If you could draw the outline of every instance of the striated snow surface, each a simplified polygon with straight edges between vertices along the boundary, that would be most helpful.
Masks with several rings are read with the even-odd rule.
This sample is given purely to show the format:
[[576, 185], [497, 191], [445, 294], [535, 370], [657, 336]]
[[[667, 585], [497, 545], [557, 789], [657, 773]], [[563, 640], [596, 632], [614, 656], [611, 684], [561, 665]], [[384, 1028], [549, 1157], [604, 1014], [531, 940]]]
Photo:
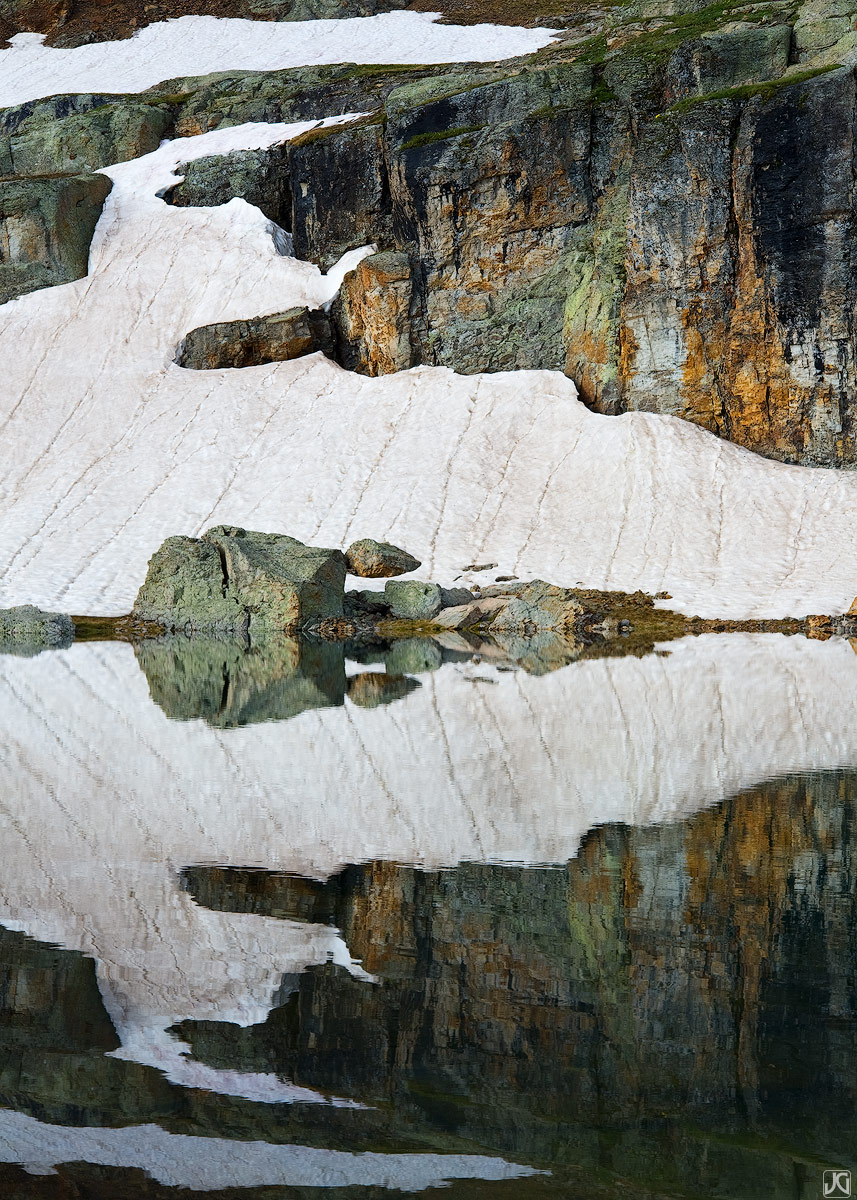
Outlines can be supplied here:
[[215, 209], [170, 208], [155, 194], [174, 182], [180, 161], [275, 142], [305, 129], [305, 125], [246, 125], [164, 144], [157, 152], [107, 170], [115, 182], [95, 235], [88, 278], [0, 306], [4, 374], [0, 408], [0, 606], [28, 602], [72, 612], [122, 613], [130, 608], [152, 552], [171, 533], [198, 534], [217, 521], [287, 533], [318, 544], [341, 546], [369, 535], [401, 543], [424, 562], [420, 574], [448, 582], [468, 563], [491, 560], [507, 573], [560, 583], [669, 592], [680, 610], [707, 616], [770, 617], [845, 610], [857, 591], [857, 474], [782, 466], [741, 450], [677, 419], [637, 413], [613, 419], [588, 412], [565, 376], [549, 371], [459, 377], [447, 369], [423, 368], [374, 380], [348, 373], [320, 356], [241, 370], [185, 371], [172, 362], [177, 342], [197, 325], [326, 302], [364, 251], [354, 252], [328, 274], [276, 252], [270, 221], [240, 199]]
[[10, 48], [0, 52], [0, 108], [47, 96], [71, 92], [135, 93], [170, 79], [231, 71], [271, 71], [294, 67], [344, 63], [429, 65], [451, 62], [490, 62], [530, 54], [552, 43], [555, 31], [483, 24], [470, 26], [436, 24], [439, 13], [396, 12], [365, 18], [316, 20], [301, 22], [267, 22], [199, 16], [188, 16], [148, 25], [129, 39], [89, 44], [71, 49], [45, 47], [43, 34], [21, 33], [12, 38]]
[[500, 1158], [478, 1155], [411, 1153], [343, 1152], [296, 1145], [281, 1145], [167, 1133], [155, 1124], [115, 1129], [69, 1128], [48, 1124], [18, 1111], [0, 1110], [0, 1161], [19, 1163], [34, 1175], [52, 1174], [56, 1165], [75, 1162], [139, 1169], [165, 1186], [207, 1191], [223, 1188], [281, 1186], [317, 1188], [376, 1187], [411, 1193], [442, 1186], [454, 1179], [505, 1180], [544, 1173], [527, 1166], [511, 1164]]
[[422, 676], [422, 688], [389, 707], [368, 711], [351, 705], [306, 713], [290, 721], [220, 731], [199, 721], [173, 722], [153, 704], [130, 646], [81, 644], [31, 659], [0, 657], [0, 767], [9, 785], [0, 792], [0, 832], [5, 856], [0, 882], [0, 924], [96, 958], [101, 992], [122, 1044], [116, 1055], [160, 1068], [177, 1083], [264, 1100], [321, 1098], [265, 1075], [240, 1077], [193, 1062], [165, 1031], [181, 1019], [260, 1023], [269, 1011], [283, 974], [331, 959], [373, 986], [334, 928], [201, 908], [178, 886], [180, 868], [198, 862], [262, 867], [324, 878], [353, 861], [384, 859], [436, 868], [463, 862], [562, 863], [576, 854], [581, 839], [594, 825], [612, 821], [642, 824], [680, 819], [760, 781], [786, 773], [857, 766], [857, 658], [847, 641], [819, 642], [781, 636], [713, 635], [671, 644], [667, 655], [582, 662], [541, 678], [467, 663]]

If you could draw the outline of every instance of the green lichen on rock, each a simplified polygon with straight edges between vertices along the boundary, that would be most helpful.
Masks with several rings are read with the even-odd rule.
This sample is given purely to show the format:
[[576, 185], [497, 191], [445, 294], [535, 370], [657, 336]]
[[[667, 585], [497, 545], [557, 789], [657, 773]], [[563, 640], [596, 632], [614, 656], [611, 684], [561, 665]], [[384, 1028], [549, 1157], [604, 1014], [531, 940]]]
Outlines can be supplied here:
[[278, 633], [294, 631], [313, 621], [341, 617], [346, 568], [341, 551], [311, 547], [284, 535], [251, 532], [232, 526], [218, 526], [207, 531], [200, 540], [181, 536], [167, 539], [150, 561], [147, 576], [134, 604], [134, 617], [161, 625], [168, 630], [240, 634], [256, 641]]
[[67, 283], [86, 275], [90, 244], [106, 198], [112, 186], [110, 180], [99, 174], [80, 174], [17, 179], [0, 179], [0, 304], [38, 289]]
[[418, 621], [428, 621], [440, 611], [442, 604], [441, 590], [437, 584], [413, 580], [409, 581], [389, 580], [385, 587], [385, 597], [389, 601], [392, 617]]

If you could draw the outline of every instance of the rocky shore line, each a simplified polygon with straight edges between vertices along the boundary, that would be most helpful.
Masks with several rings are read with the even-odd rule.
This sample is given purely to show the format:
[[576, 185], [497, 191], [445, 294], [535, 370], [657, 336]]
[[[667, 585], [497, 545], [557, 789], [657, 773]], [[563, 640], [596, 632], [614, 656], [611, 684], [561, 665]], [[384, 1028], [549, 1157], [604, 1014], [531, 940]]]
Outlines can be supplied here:
[[[835, 636], [857, 637], [857, 601], [845, 615], [779, 620], [719, 620], [685, 616], [664, 606], [668, 595], [560, 587], [544, 581], [498, 576], [493, 584], [446, 587], [431, 581], [409, 578], [422, 563], [400, 547], [365, 538], [342, 550], [310, 546], [286, 535], [249, 531], [233, 526], [215, 526], [200, 537], [168, 537], [152, 557], [131, 613], [123, 617], [76, 616], [46, 612], [29, 605], [0, 610], [0, 652], [25, 654], [67, 646], [77, 640], [123, 640], [138, 644], [165, 637], [236, 639], [247, 650], [283, 636], [307, 636], [329, 642], [393, 642], [417, 638], [532, 639], [546, 634], [560, 635], [566, 645], [603, 647], [610, 642], [637, 654], [676, 637], [713, 632], [778, 632], [820, 638]], [[384, 588], [346, 589], [346, 576], [385, 582]], [[473, 563], [463, 572], [485, 569]]]

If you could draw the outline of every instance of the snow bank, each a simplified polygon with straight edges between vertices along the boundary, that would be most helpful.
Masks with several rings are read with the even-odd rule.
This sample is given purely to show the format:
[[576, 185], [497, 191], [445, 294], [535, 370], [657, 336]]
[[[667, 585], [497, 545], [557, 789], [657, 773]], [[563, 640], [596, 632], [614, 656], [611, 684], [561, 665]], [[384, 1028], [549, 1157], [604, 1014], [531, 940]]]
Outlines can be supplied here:
[[171, 363], [177, 342], [195, 325], [326, 302], [362, 252], [353, 253], [326, 277], [311, 265], [277, 255], [269, 221], [240, 199], [214, 209], [170, 208], [155, 195], [175, 181], [178, 162], [203, 155], [274, 143], [308, 126], [244, 125], [166, 144], [151, 155], [107, 170], [115, 183], [96, 232], [88, 278], [0, 306], [4, 375], [0, 411], [0, 605], [28, 602], [75, 612], [119, 613], [129, 610], [153, 550], [171, 533], [197, 534], [216, 521], [287, 533], [318, 544], [340, 546], [364, 535], [401, 543], [423, 561], [422, 575], [450, 581], [465, 563], [493, 561], [506, 573], [562, 583], [669, 592], [680, 610], [707, 616], [770, 617], [845, 610], [857, 592], [857, 474], [783, 466], [757, 457], [678, 419], [638, 413], [613, 418], [592, 414], [578, 401], [571, 381], [550, 371], [460, 377], [445, 369], [423, 368], [377, 380], [355, 376], [319, 356], [242, 370], [185, 371]]
[[294, 67], [343, 63], [424, 65], [451, 62], [490, 62], [534, 53], [552, 42], [555, 31], [491, 25], [458, 26], [436, 24], [438, 13], [397, 12], [364, 18], [275, 23], [201, 16], [187, 16], [146, 26], [130, 39], [61, 49], [44, 46], [44, 34], [24, 33], [12, 37], [10, 49], [0, 52], [0, 107], [67, 92], [137, 93], [168, 79], [230, 71], [271, 71]]
[[103, 997], [123, 1045], [118, 1055], [161, 1068], [177, 1083], [263, 1099], [286, 1098], [297, 1089], [263, 1075], [237, 1078], [186, 1059], [165, 1030], [182, 1019], [233, 1021], [244, 1026], [264, 1020], [282, 975], [331, 958], [366, 980], [335, 928], [202, 909], [177, 884], [180, 868], [195, 863], [256, 866], [325, 878], [352, 861], [380, 859], [438, 867], [464, 862], [564, 863], [594, 825], [605, 822], [650, 823], [680, 819], [766, 779], [787, 773], [857, 766], [857, 658], [846, 641], [822, 643], [779, 636], [709, 636], [670, 644], [668, 655], [583, 662], [541, 678], [465, 664], [420, 677], [423, 687], [389, 707], [367, 711], [353, 706], [304, 713], [294, 720], [223, 731], [198, 721], [172, 722], [150, 701], [147, 684], [129, 646], [81, 644], [32, 659], [0, 657], [0, 761], [6, 785], [0, 798], [4, 869], [0, 878], [0, 923], [95, 958]]

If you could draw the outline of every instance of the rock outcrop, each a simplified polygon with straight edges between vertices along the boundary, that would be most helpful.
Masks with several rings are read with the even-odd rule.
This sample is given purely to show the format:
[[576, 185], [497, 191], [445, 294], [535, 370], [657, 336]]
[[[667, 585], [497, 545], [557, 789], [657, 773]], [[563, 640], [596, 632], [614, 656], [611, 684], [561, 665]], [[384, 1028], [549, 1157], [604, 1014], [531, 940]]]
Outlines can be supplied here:
[[0, 179], [0, 304], [38, 289], [66, 283], [87, 275], [90, 244], [106, 198], [111, 188], [111, 181], [99, 174], [78, 174], [16, 179]]
[[137, 596], [133, 615], [140, 620], [159, 624], [169, 631], [237, 634], [256, 640], [278, 633], [295, 631], [310, 622], [341, 616], [346, 564], [341, 551], [309, 547], [287, 536], [246, 531], [237, 527], [219, 526], [208, 530], [201, 539], [180, 536], [167, 539], [150, 560], [147, 576]]
[[[204, 906], [333, 924], [376, 982], [361, 983], [333, 964], [309, 969], [264, 1023], [254, 1027], [185, 1021], [177, 1031], [201, 1059], [223, 1067], [279, 1071], [300, 1083], [391, 1111], [411, 1138], [420, 1130], [449, 1131], [501, 1152], [551, 1166], [557, 1196], [765, 1195], [769, 1187], [788, 1193], [802, 1163], [846, 1156], [856, 1091], [852, 1065], [857, 1033], [853, 996], [855, 896], [853, 773], [844, 771], [768, 783], [684, 821], [646, 827], [609, 825], [593, 830], [568, 866], [555, 871], [475, 863], [432, 873], [382, 861], [353, 867], [324, 882], [214, 867], [190, 867], [183, 883]], [[794, 1194], [815, 1195], [819, 1174], [810, 1172]], [[581, 1181], [564, 1188], [561, 1173], [577, 1164]]]
[[183, 368], [197, 370], [238, 368], [293, 359], [316, 352], [333, 353], [328, 317], [323, 311], [293, 308], [284, 312], [242, 320], [220, 322], [190, 330], [177, 348], [175, 362]]
[[282, 230], [291, 230], [292, 204], [291, 184], [286, 146], [274, 146], [260, 150], [237, 151], [221, 156], [207, 156], [182, 165], [179, 170], [184, 179], [164, 193], [163, 199], [169, 204], [186, 207], [204, 207], [221, 205], [236, 197], [256, 206]]

